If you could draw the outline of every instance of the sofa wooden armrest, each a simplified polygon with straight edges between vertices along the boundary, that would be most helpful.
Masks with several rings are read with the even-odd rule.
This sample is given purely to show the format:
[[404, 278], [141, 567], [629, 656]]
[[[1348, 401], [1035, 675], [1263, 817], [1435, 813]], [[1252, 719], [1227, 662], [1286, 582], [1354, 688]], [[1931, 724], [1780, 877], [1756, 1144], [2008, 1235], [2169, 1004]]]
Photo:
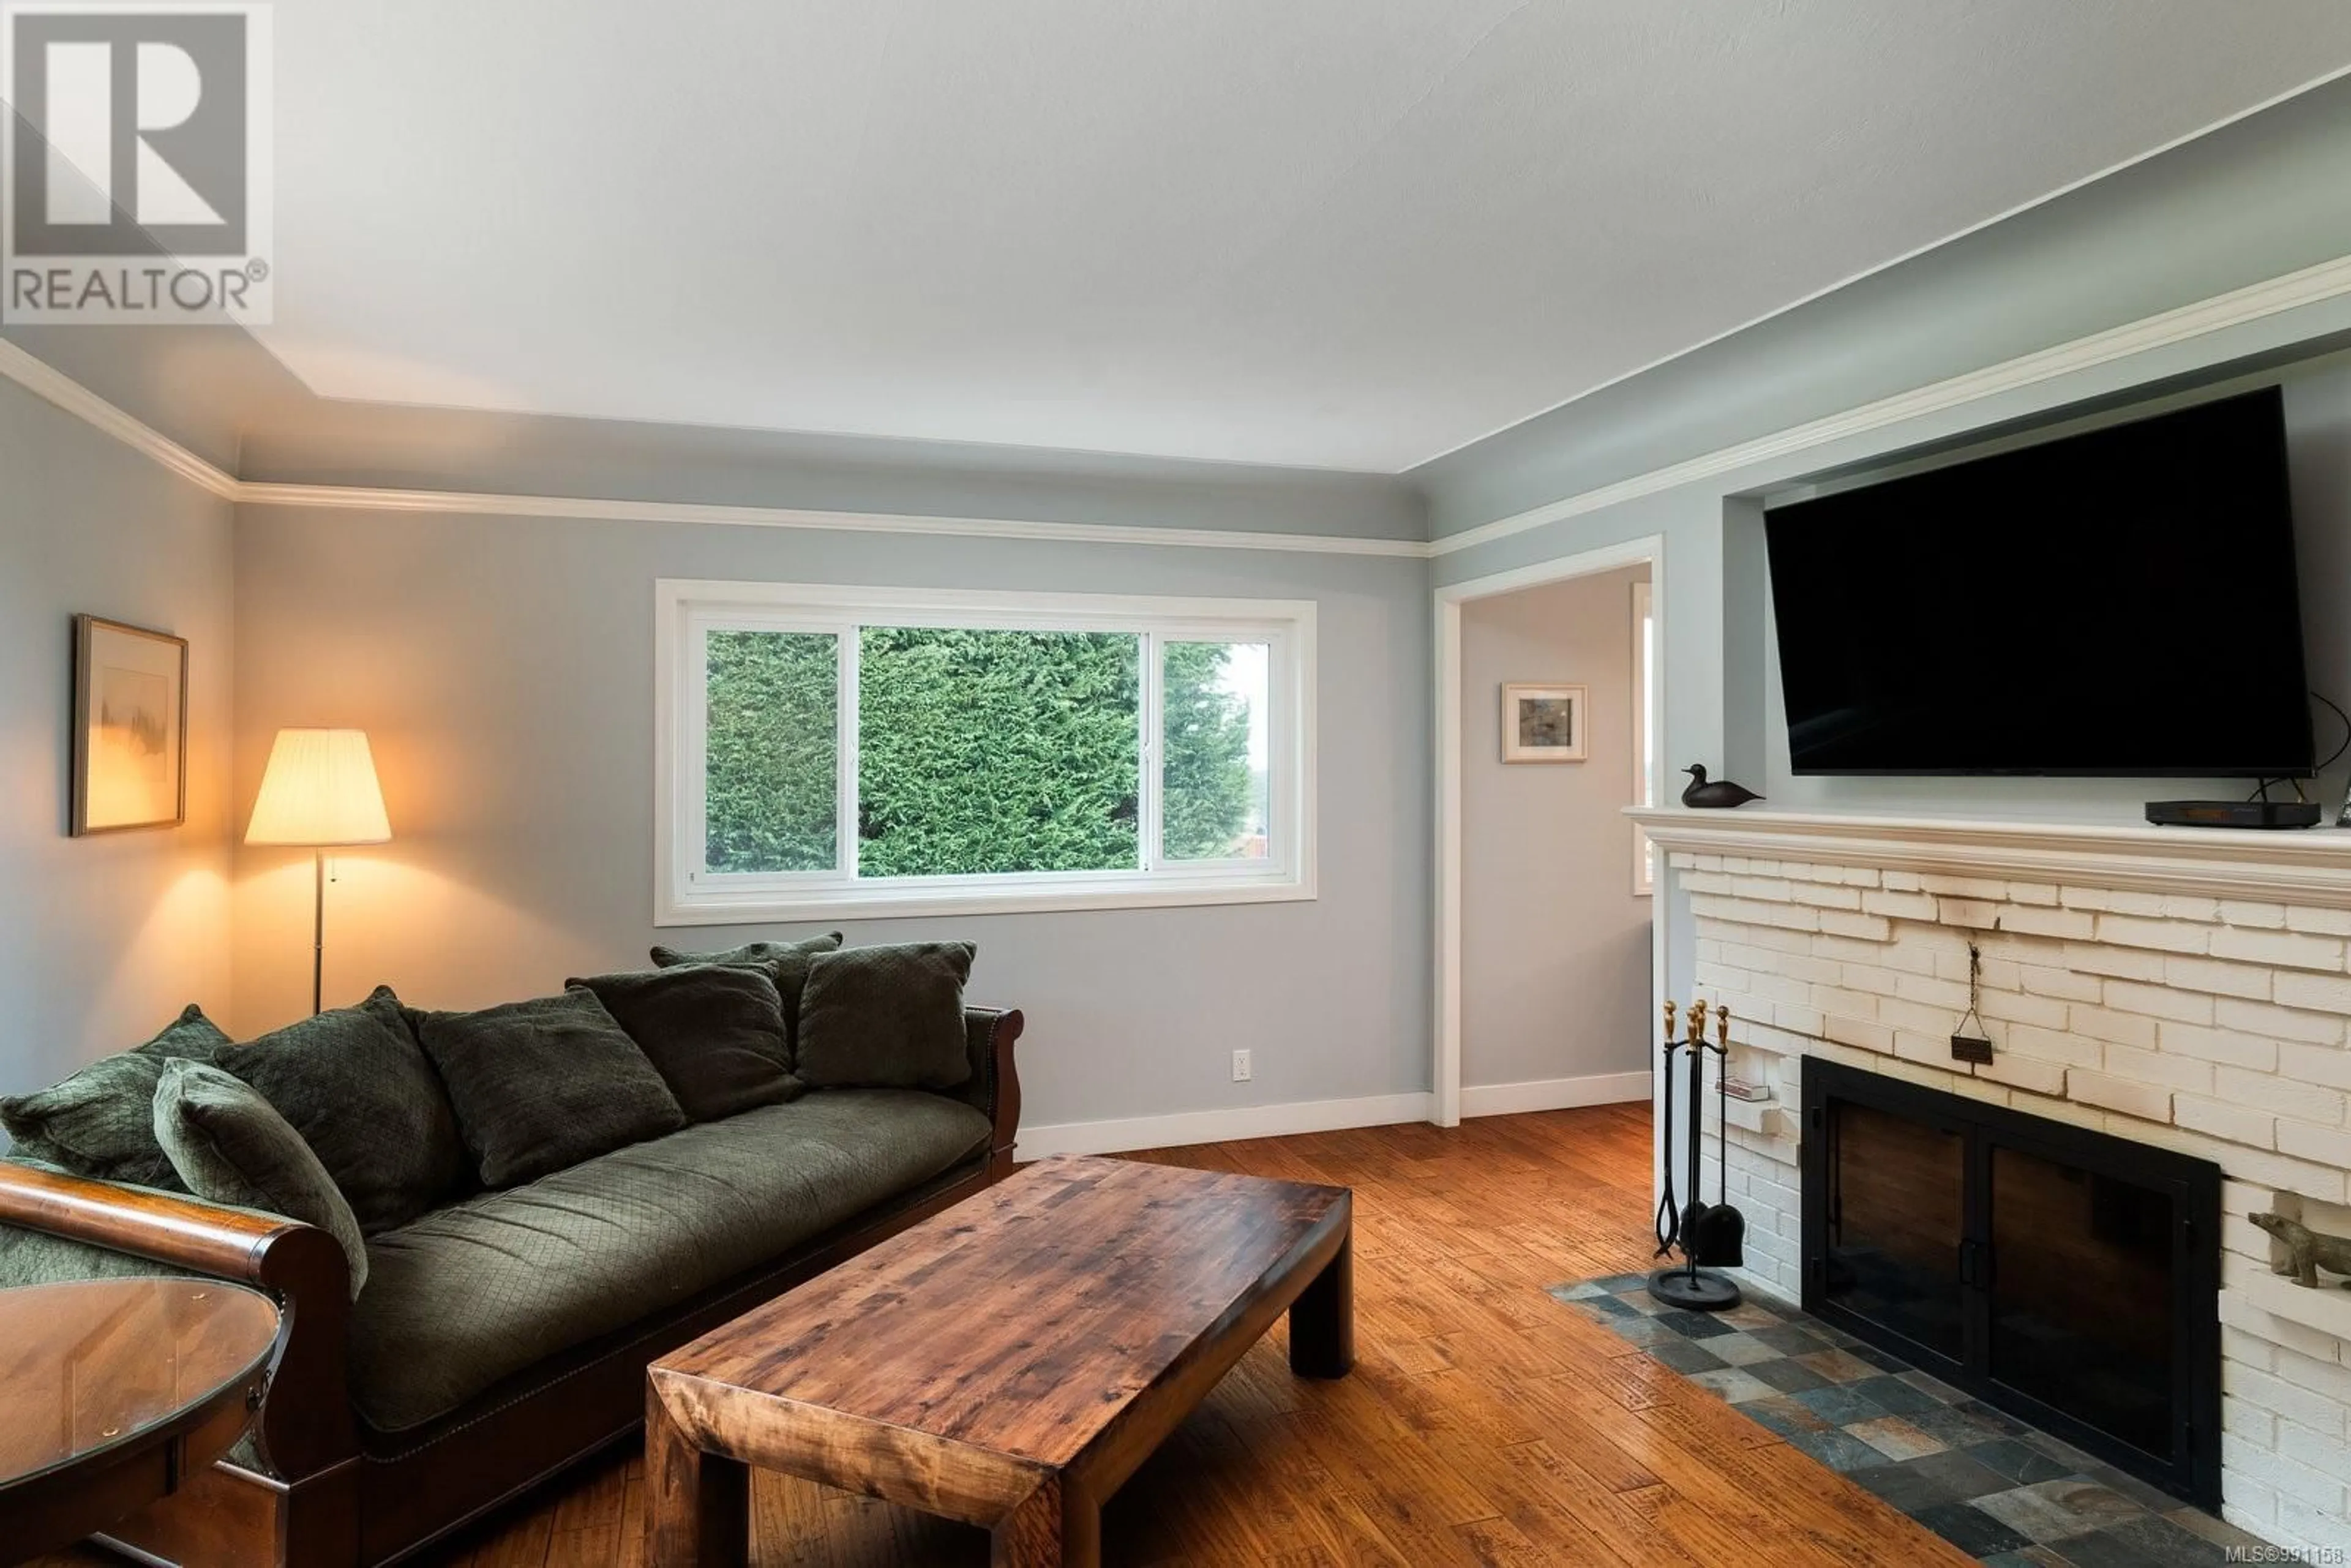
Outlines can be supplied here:
[[966, 1097], [990, 1117], [992, 1122], [988, 1180], [998, 1180], [1012, 1172], [1021, 1109], [1019, 1086], [1013, 1050], [1023, 1030], [1026, 1019], [1020, 1010], [967, 1008], [966, 1013], [967, 1043], [973, 1075]]
[[195, 1199], [0, 1161], [0, 1221], [260, 1289], [277, 1301], [287, 1319], [267, 1397], [252, 1430], [264, 1462], [290, 1482], [355, 1456], [358, 1448], [345, 1383], [345, 1343], [350, 1305], [348, 1262], [334, 1238], [315, 1227], [224, 1207]]

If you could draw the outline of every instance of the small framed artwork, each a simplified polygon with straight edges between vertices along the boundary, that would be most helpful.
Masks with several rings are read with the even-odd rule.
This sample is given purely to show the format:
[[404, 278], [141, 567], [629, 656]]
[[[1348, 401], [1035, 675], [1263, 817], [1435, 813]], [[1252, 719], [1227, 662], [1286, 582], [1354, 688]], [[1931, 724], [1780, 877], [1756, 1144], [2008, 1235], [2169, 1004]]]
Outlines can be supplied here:
[[188, 644], [183, 639], [84, 614], [75, 616], [74, 728], [70, 831], [73, 836], [179, 825], [185, 821], [185, 739]]
[[1503, 762], [1580, 762], [1586, 759], [1587, 687], [1583, 685], [1505, 684], [1502, 693]]

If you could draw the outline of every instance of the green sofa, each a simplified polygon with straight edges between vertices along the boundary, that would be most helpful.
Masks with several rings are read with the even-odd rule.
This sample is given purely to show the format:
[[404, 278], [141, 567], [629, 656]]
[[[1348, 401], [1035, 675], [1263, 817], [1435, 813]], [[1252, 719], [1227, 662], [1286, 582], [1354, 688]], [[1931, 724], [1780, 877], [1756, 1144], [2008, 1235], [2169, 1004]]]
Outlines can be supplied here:
[[365, 1282], [353, 1299], [346, 1252], [318, 1228], [156, 1188], [69, 1175], [28, 1160], [0, 1160], [0, 1286], [115, 1274], [194, 1272], [240, 1281], [276, 1294], [289, 1315], [286, 1347], [251, 1433], [227, 1458], [110, 1535], [150, 1560], [193, 1563], [372, 1564], [410, 1554], [562, 1467], [632, 1433], [643, 1416], [643, 1367], [651, 1359], [1009, 1173], [1019, 1111], [1011, 1050], [1022, 1024], [1018, 1011], [965, 1011], [969, 1077], [954, 1090], [831, 1087], [631, 1144], [521, 1184], [460, 1197], [365, 1239]]

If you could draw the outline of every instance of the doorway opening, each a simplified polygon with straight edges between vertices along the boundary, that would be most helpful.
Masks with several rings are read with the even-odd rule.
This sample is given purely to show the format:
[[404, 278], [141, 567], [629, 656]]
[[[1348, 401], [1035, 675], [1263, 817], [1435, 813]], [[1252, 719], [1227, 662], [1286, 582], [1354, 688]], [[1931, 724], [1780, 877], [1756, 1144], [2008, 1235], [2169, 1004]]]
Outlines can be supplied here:
[[1659, 953], [1650, 910], [1656, 858], [1623, 808], [1656, 800], [1665, 706], [1663, 540], [1651, 537], [1437, 590], [1437, 904], [1433, 1121], [1449, 1127], [1467, 1116], [1650, 1099]]

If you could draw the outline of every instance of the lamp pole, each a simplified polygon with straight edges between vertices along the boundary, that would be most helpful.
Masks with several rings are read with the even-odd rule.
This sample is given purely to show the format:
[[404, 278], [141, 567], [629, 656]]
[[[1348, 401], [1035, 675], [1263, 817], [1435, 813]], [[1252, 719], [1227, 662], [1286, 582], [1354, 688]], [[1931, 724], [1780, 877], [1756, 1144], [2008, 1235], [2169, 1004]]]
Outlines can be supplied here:
[[326, 881], [326, 865], [323, 849], [314, 851], [314, 942], [313, 1012], [315, 1017], [322, 1011], [324, 903], [324, 891]]

